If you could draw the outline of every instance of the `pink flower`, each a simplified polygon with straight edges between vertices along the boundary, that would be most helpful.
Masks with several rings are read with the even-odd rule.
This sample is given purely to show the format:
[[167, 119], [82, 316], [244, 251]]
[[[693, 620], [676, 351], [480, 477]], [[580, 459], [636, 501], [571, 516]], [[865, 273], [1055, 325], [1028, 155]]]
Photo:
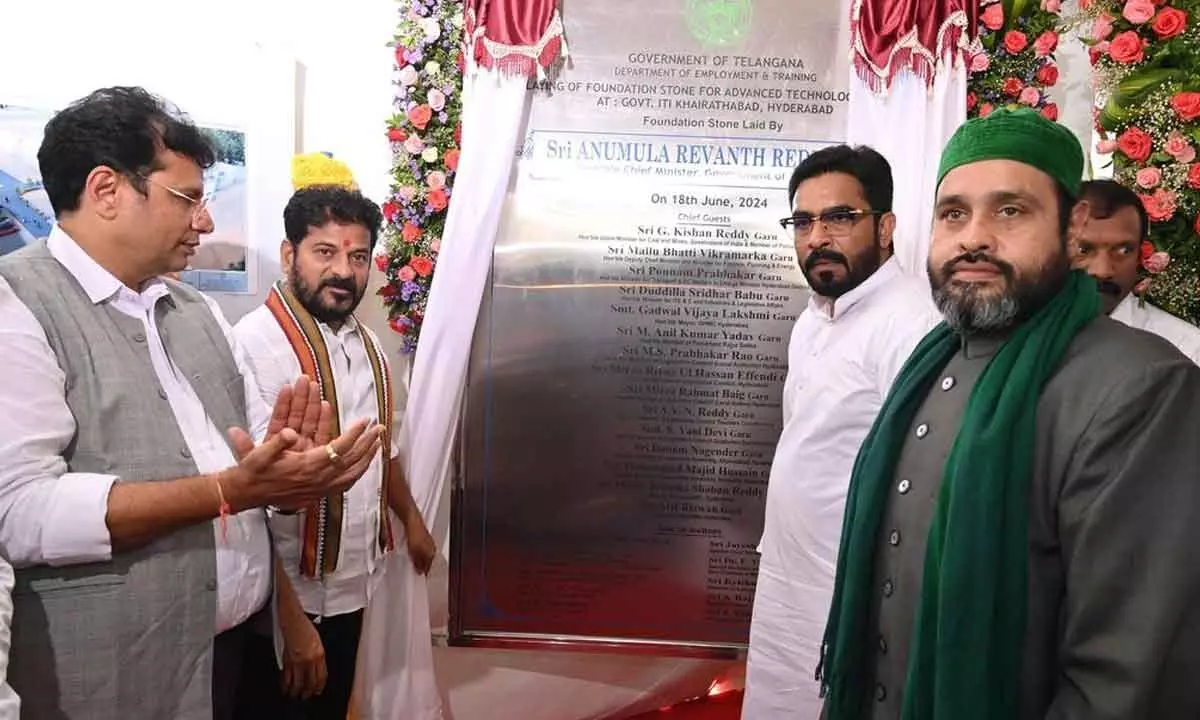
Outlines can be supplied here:
[[[1167, 222], [1174, 216], [1177, 206], [1177, 197], [1175, 193], [1164, 189], [1160, 187], [1149, 195], [1139, 195], [1149, 218], [1152, 222]], [[1146, 260], [1146, 266], [1150, 268], [1150, 259]]]
[[1145, 23], [1152, 19], [1156, 11], [1154, 0], [1128, 0], [1126, 3], [1122, 12], [1122, 16], [1132, 24], [1137, 25]]
[[404, 143], [404, 148], [410, 155], [418, 155], [426, 148], [422, 138], [415, 134], [411, 134]]
[[1061, 0], [1041, 0], [1041, 9], [1046, 12], [1057, 14], [1061, 11]]
[[427, 102], [432, 111], [439, 112], [445, 107], [446, 99], [445, 95], [440, 90], [434, 89], [429, 89], [427, 96]]
[[1114, 19], [1106, 13], [1101, 13], [1093, 20], [1090, 32], [1091, 39], [1098, 41], [1107, 39], [1112, 33], [1114, 26]]
[[1168, 253], [1159, 251], [1154, 253], [1146, 260], [1144, 264], [1147, 270], [1154, 274], [1158, 274], [1166, 270], [1170, 262], [1170, 257]]
[[414, 85], [418, 79], [418, 71], [411, 65], [406, 65], [401, 70], [399, 74], [399, 80], [402, 85], [406, 87]]
[[428, 187], [432, 190], [442, 188], [446, 185], [446, 174], [440, 171], [433, 171], [428, 174], [426, 179]]
[[1164, 147], [1165, 152], [1170, 155], [1178, 162], [1186, 164], [1192, 162], [1196, 157], [1196, 150], [1184, 136], [1178, 131], [1172, 131], [1168, 138]]
[[1037, 105], [1041, 97], [1039, 91], [1030, 85], [1022, 89], [1018, 97], [1018, 101], [1023, 104], [1028, 105], [1032, 107]]
[[430, 250], [435, 253], [440, 252], [441, 243], [440, 239], [435, 239], [429, 243]]
[[397, 273], [397, 278], [404, 282], [408, 282], [414, 280], [416, 276], [415, 270], [410, 265], [404, 265]]
[[1079, 10], [1086, 10], [1090, 8], [1095, 0], [1079, 0]]
[[1158, 168], [1152, 167], [1146, 167], [1137, 171], [1136, 176], [1136, 181], [1138, 185], [1146, 189], [1152, 189], [1158, 186], [1161, 181], [1161, 172]]
[[396, 193], [406, 204], [412, 201], [416, 195], [417, 189], [411, 186], [402, 186], [397, 189]]
[[1000, 2], [996, 2], [986, 8], [980, 16], [980, 20], [988, 29], [993, 31], [998, 30], [1003, 26], [1004, 21], [1003, 8]]
[[1133, 293], [1138, 296], [1143, 295], [1150, 287], [1153, 281], [1149, 278], [1145, 278], [1138, 283], [1133, 289]]
[[1110, 154], [1117, 149], [1117, 144], [1114, 140], [1106, 139], [1098, 142], [1096, 146], [1096, 152], [1100, 154]]
[[1006, 51], [1012, 55], [1016, 55], [1022, 52], [1028, 45], [1028, 38], [1026, 34], [1020, 31], [1014, 30], [1010, 30], [1003, 36], [1003, 45]]
[[990, 67], [990, 57], [985, 53], [979, 53], [974, 55], [970, 59], [969, 69], [971, 73], [977, 73], [985, 71]]
[[1058, 35], [1052, 30], [1047, 30], [1037, 37], [1034, 43], [1034, 51], [1037, 56], [1047, 56], [1054, 52], [1057, 47], [1059, 39]]

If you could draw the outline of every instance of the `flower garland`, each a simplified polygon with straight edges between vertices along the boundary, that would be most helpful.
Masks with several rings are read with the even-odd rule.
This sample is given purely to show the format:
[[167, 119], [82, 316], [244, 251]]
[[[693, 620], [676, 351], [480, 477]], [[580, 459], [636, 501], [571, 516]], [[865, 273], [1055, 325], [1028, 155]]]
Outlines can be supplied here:
[[383, 203], [385, 252], [375, 259], [386, 280], [379, 293], [387, 310], [391, 328], [403, 336], [403, 352], [412, 353], [416, 349], [439, 251], [454, 178], [460, 157], [463, 72], [463, 8], [461, 0], [401, 0], [401, 16], [394, 38], [396, 78], [395, 114], [387, 121], [387, 134], [393, 153], [391, 196]]
[[1151, 220], [1150, 240], [1142, 246], [1143, 281], [1138, 288], [1151, 302], [1195, 324], [1200, 318], [1200, 163], [1196, 159], [1200, 138], [1200, 0], [1080, 0], [1080, 32], [1089, 49], [1097, 95], [1096, 128], [1102, 138], [1096, 151], [1113, 156], [1113, 178], [1138, 193]]
[[1047, 91], [1059, 81], [1059, 70], [1053, 55], [1059, 43], [1061, 0], [997, 0], [981, 0], [978, 31], [982, 50], [968, 57], [969, 74], [967, 100], [968, 118], [989, 115], [996, 107], [1023, 105], [1038, 109], [1044, 116], [1053, 121], [1058, 120], [1058, 106], [1050, 101]]

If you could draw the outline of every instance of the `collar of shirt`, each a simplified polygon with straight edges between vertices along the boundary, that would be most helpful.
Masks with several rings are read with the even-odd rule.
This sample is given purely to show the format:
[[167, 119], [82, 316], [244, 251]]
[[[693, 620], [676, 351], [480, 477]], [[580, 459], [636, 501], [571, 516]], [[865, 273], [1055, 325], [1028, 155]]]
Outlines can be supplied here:
[[1134, 320], [1135, 309], [1140, 300], [1132, 293], [1128, 293], [1113, 310], [1110, 314], [1111, 318], [1124, 324], [1137, 327]]
[[167, 286], [158, 278], [149, 281], [141, 292], [136, 292], [126, 286], [107, 270], [100, 265], [59, 226], [55, 224], [47, 241], [48, 248], [52, 256], [74, 276], [94, 304], [100, 304], [111, 300], [123, 305], [136, 307], [142, 312], [149, 312], [161, 298], [170, 294]]
[[836, 322], [864, 299], [868, 297], [887, 284], [890, 279], [899, 273], [899, 264], [893, 256], [884, 263], [869, 277], [857, 287], [835, 299], [827, 298], [813, 293], [809, 300], [809, 308], [818, 316], [830, 322]]

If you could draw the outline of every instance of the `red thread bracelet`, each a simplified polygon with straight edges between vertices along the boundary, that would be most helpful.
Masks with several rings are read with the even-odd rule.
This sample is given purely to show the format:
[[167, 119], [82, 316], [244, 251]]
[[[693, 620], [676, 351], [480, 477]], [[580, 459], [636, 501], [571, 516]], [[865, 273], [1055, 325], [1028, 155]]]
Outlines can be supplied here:
[[227, 518], [231, 513], [231, 508], [225, 498], [222, 487], [219, 474], [213, 475], [219, 501], [219, 519], [223, 541], [227, 541]]

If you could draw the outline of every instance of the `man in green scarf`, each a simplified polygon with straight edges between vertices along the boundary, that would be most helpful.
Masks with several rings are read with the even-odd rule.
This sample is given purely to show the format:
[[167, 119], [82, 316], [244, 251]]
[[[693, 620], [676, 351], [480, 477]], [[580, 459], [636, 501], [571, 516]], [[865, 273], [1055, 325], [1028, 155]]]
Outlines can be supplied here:
[[942, 153], [928, 270], [933, 293], [945, 321], [925, 338], [906, 363], [857, 458], [848, 496], [834, 594], [818, 675], [826, 694], [825, 715], [832, 720], [879, 718], [911, 720], [1121, 719], [1190, 720], [1200, 717], [1200, 561], [1191, 556], [1200, 543], [1200, 369], [1163, 339], [1122, 325], [1100, 314], [1094, 281], [1070, 267], [1066, 246], [1088, 220], [1086, 203], [1076, 204], [1083, 164], [1082, 150], [1071, 132], [1030, 110], [1002, 110], [962, 125]]

